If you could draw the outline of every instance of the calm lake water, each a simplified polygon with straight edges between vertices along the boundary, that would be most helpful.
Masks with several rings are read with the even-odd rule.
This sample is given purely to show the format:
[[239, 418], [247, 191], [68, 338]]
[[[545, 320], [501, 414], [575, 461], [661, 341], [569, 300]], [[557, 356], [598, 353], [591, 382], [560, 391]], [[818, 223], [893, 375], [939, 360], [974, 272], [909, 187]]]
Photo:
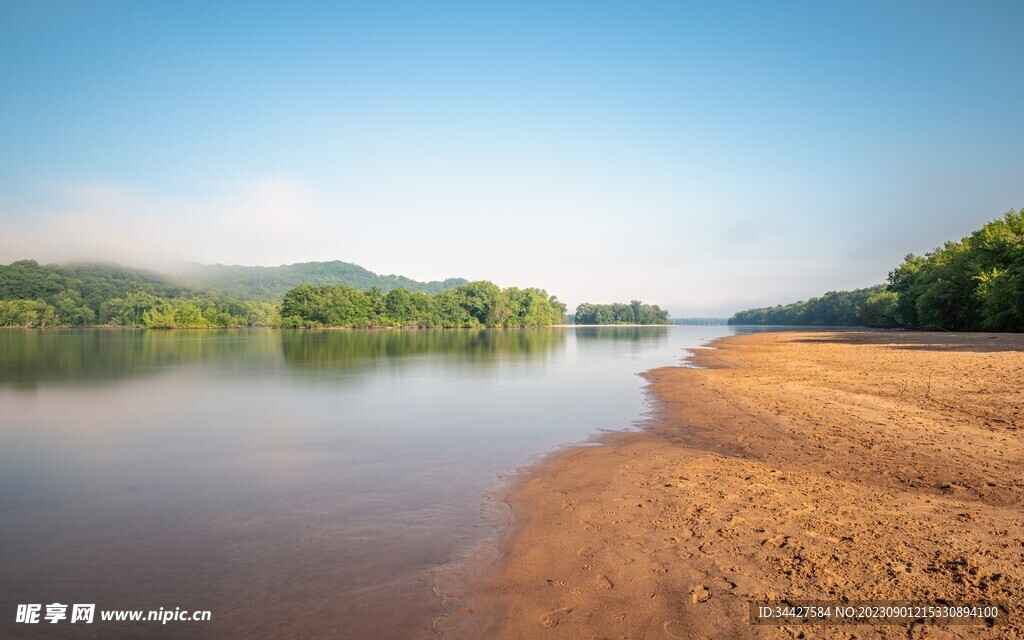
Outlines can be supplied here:
[[[407, 331], [269, 331], [0, 330], [0, 637], [426, 638], [441, 608], [432, 591], [436, 570], [490, 533], [481, 511], [483, 495], [505, 473], [560, 445], [579, 441], [601, 429], [630, 428], [645, 412], [642, 370], [681, 363], [687, 349], [737, 330], [731, 327], [710, 327]], [[211, 622], [175, 622], [14, 624], [17, 605], [95, 603], [98, 609], [211, 610]]]

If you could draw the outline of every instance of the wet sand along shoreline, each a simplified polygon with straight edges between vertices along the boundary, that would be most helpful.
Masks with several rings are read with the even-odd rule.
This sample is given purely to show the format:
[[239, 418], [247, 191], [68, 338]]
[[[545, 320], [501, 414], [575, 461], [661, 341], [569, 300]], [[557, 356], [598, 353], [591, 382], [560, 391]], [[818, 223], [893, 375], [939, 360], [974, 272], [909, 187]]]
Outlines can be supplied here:
[[[787, 332], [728, 337], [694, 354], [694, 367], [665, 368], [646, 373], [656, 408], [646, 432], [611, 433], [600, 438], [605, 446], [567, 449], [539, 464], [508, 497], [515, 522], [504, 541], [500, 558], [479, 575], [463, 604], [483, 638], [635, 638], [914, 637], [1014, 637], [1024, 633], [1024, 453], [1018, 429], [1024, 410], [1024, 337], [1014, 335], [875, 332]], [[993, 601], [1008, 607], [1004, 621], [995, 630], [968, 626], [753, 626], [747, 620], [748, 601], [766, 599]]]

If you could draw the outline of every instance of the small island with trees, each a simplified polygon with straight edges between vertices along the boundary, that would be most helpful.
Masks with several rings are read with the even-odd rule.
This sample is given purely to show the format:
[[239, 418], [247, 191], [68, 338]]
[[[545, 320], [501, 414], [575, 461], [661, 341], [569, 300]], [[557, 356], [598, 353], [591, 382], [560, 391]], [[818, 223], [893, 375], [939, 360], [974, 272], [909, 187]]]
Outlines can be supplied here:
[[573, 318], [575, 325], [666, 325], [671, 324], [668, 312], [655, 305], [644, 304], [636, 299], [627, 304], [621, 303], [603, 304], [581, 303], [577, 308]]
[[286, 328], [311, 327], [334, 327], [379, 328], [385, 327], [430, 328], [529, 327], [550, 326], [564, 322], [566, 306], [540, 288], [501, 288], [489, 281], [476, 281], [444, 290], [434, 295], [397, 288], [384, 295], [376, 286], [365, 292], [346, 285], [302, 285], [288, 291], [284, 297], [279, 325]]

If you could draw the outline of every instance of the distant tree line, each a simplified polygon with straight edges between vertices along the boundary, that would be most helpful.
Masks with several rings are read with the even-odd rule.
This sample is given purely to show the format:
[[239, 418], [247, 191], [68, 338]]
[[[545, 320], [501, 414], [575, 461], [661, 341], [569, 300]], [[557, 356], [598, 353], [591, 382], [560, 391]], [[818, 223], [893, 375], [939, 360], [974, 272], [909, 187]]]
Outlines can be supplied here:
[[574, 315], [574, 323], [581, 325], [604, 325], [627, 324], [652, 325], [670, 324], [669, 313], [656, 305], [645, 304], [635, 300], [627, 304], [622, 303], [602, 304], [583, 303], [578, 306]]
[[432, 328], [519, 327], [550, 326], [564, 321], [566, 306], [539, 288], [500, 288], [491, 282], [475, 281], [432, 294], [395, 289], [385, 294], [375, 286], [366, 292], [346, 285], [301, 285], [286, 292], [281, 310], [281, 325], [287, 327], [409, 327]]
[[1024, 332], [1024, 211], [1011, 210], [959, 241], [951, 241], [923, 256], [907, 255], [902, 264], [890, 272], [887, 285], [847, 292], [832, 292], [820, 298], [778, 307], [746, 310], [733, 316], [729, 324], [797, 324], [802, 325], [895, 327], [960, 331]]
[[872, 296], [886, 291], [885, 285], [878, 285], [874, 287], [849, 291], [829, 292], [820, 297], [794, 303], [772, 307], [750, 309], [736, 313], [727, 323], [735, 325], [788, 325], [811, 326], [865, 326], [866, 322], [862, 315], [861, 310]]
[[688, 318], [673, 318], [672, 323], [676, 325], [703, 326], [709, 326], [724, 325], [728, 324], [728, 318], [708, 317], [692, 317]]
[[[281, 304], [260, 299], [241, 299], [216, 292], [194, 290], [175, 284], [171, 279], [151, 272], [104, 265], [40, 265], [31, 259], [0, 266], [0, 327], [88, 326], [93, 325], [157, 328], [204, 328], [262, 326], [299, 327], [493, 327], [548, 326], [564, 322], [566, 306], [540, 289], [500, 288], [490, 282], [472, 282], [439, 290], [434, 294], [394, 287], [386, 293], [374, 285], [365, 291], [344, 284], [295, 286], [285, 293]], [[444, 283], [426, 283], [431, 289]]]
[[106, 325], [160, 328], [202, 328], [270, 325], [277, 321], [277, 305], [268, 302], [235, 300], [221, 295], [193, 291], [171, 284], [160, 276], [151, 272], [104, 265], [39, 265], [35, 260], [22, 260], [0, 267], [0, 326], [36, 327]]

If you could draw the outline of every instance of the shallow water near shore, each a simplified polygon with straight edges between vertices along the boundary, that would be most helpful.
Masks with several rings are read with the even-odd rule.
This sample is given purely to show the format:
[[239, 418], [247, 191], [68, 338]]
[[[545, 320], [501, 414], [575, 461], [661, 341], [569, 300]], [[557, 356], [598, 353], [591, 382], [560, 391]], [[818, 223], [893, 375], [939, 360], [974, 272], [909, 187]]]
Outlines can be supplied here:
[[[0, 635], [24, 637], [302, 637], [427, 638], [442, 606], [432, 591], [434, 572], [489, 534], [480, 512], [483, 497], [499, 476], [562, 444], [580, 441], [600, 429], [628, 429], [645, 411], [640, 371], [683, 362], [687, 349], [744, 329], [723, 326], [371, 332], [241, 330], [180, 332], [116, 330], [0, 331], [0, 514]], [[55, 624], [13, 625], [18, 603], [95, 603], [98, 609], [154, 609], [211, 610], [211, 622]]]

